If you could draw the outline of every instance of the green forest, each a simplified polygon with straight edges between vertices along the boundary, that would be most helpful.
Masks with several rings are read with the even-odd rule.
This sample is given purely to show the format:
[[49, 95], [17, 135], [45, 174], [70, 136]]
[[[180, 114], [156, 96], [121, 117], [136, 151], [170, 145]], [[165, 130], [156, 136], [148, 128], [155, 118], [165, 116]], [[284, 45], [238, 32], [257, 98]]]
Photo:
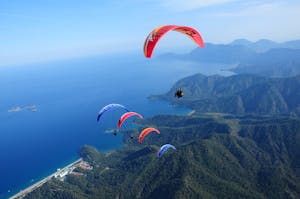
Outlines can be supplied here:
[[[80, 152], [81, 156], [92, 165], [94, 169], [90, 171], [79, 171], [86, 174], [82, 176], [68, 175], [64, 182], [53, 180], [29, 194], [24, 198], [169, 198], [274, 198], [299, 198], [300, 194], [300, 158], [300, 119], [282, 116], [277, 117], [248, 115], [238, 116], [227, 114], [213, 114], [198, 114], [190, 116], [170, 115], [157, 115], [142, 122], [141, 126], [153, 125], [160, 129], [161, 135], [149, 135], [142, 144], [124, 134], [125, 146], [110, 153], [102, 153], [90, 146], [83, 146]], [[159, 160], [156, 155], [160, 146], [166, 143], [171, 143], [177, 147], [176, 151], [171, 150], [165, 153]]]

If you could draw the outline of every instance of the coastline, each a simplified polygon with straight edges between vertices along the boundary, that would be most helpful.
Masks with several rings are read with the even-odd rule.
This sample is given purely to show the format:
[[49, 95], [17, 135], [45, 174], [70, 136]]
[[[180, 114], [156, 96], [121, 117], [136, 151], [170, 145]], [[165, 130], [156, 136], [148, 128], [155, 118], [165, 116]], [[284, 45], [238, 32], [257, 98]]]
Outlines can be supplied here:
[[83, 160], [84, 159], [80, 158], [75, 161], [69, 164], [63, 168], [58, 170], [55, 172], [46, 177], [30, 186], [20, 191], [16, 194], [8, 198], [11, 199], [16, 199], [23, 198], [23, 197], [37, 188], [41, 186], [52, 179], [54, 177], [60, 174], [61, 172], [61, 171], [70, 169], [70, 168], [78, 166]]
[[185, 115], [189, 116], [193, 115], [196, 111], [197, 110], [191, 110], [190, 112]]
[[[38, 180], [38, 181], [33, 184], [25, 186], [24, 187], [17, 190], [13, 193], [9, 195], [7, 194], [5, 198], [14, 199], [18, 199], [23, 198], [28, 194], [33, 191], [42, 186], [53, 178], [60, 172], [56, 171], [53, 171], [53, 169], [51, 173], [51, 171], [46, 175]], [[61, 170], [63, 170], [73, 166], [76, 165], [77, 162], [80, 163], [81, 158], [73, 162], [72, 162], [66, 166], [62, 165]], [[181, 107], [178, 112], [181, 112], [178, 114], [187, 114], [189, 115], [194, 113], [194, 111], [189, 109], [183, 108], [185, 110], [181, 110]], [[110, 148], [101, 152], [105, 153], [108, 157], [110, 154], [110, 153], [114, 152], [116, 148], [114, 147], [112, 147]], [[122, 145], [118, 146], [117, 148], [122, 147], [124, 143], [121, 140], [122, 144]], [[166, 102], [165, 100], [161, 100], [161, 101]], [[175, 111], [177, 108], [179, 107], [175, 107]], [[175, 114], [177, 113], [173, 113], [171, 114]], [[163, 104], [164, 106], [166, 105], [164, 104]], [[154, 114], [153, 112], [152, 116]], [[168, 107], [170, 106], [165, 106]], [[173, 106], [172, 109], [174, 108]]]

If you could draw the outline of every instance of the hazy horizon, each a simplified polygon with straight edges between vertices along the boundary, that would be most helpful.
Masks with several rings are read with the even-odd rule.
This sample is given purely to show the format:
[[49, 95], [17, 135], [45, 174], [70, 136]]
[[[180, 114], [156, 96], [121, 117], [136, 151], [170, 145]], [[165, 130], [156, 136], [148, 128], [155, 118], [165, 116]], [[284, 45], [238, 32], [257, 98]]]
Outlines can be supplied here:
[[[0, 16], [1, 21], [0, 30], [0, 66], [81, 57], [112, 54], [126, 52], [142, 51], [144, 40], [150, 31], [158, 26], [166, 24], [175, 24], [192, 26], [200, 32], [205, 42], [216, 43], [229, 43], [234, 40], [242, 38], [252, 41], [263, 39], [268, 39], [278, 42], [300, 39], [300, 21], [295, 19], [300, 18], [300, 2], [293, 0], [286, 1], [278, 0], [274, 1], [266, 0], [249, 1], [233, 0], [220, 0], [208, 1], [198, 0], [188, 1], [170, 0], [154, 1], [144, 0], [140, 1], [134, 0], [106, 2], [101, 2], [93, 0], [85, 1], [78, 0], [70, 2], [52, 1], [46, 0], [42, 2], [34, 0], [25, 1], [14, 0], [1, 3]], [[159, 45], [161, 49], [179, 49], [183, 48], [192, 50], [194, 46], [190, 40], [177, 33], [169, 33], [167, 37], [162, 39]]]

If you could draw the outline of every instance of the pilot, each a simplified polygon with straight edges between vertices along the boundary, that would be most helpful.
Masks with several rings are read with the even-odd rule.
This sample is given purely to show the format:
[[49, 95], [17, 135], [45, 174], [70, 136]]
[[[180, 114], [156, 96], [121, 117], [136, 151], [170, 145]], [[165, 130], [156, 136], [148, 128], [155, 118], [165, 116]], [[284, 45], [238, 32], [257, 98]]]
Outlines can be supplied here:
[[178, 98], [179, 98], [183, 97], [183, 93], [182, 89], [178, 89], [175, 93], [175, 95], [174, 96]]
[[119, 131], [118, 129], [114, 129], [113, 131], [113, 135], [115, 135], [116, 136]]

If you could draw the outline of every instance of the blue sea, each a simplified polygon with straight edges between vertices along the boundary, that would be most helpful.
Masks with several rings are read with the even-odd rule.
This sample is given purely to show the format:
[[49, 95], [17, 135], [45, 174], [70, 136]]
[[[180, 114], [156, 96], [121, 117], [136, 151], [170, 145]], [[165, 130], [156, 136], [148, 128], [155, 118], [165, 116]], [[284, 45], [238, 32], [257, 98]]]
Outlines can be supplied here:
[[171, 106], [167, 101], [151, 101], [146, 98], [152, 94], [161, 94], [167, 92], [175, 82], [181, 78], [197, 73], [209, 74], [224, 73], [224, 67], [219, 65], [210, 66], [198, 63], [171, 61], [160, 61], [156, 59], [146, 59], [140, 54], [131, 53], [119, 55], [99, 56], [15, 66], [0, 67], [0, 194], [0, 198], [6, 198], [23, 189], [78, 158], [78, 153], [82, 145], [91, 145], [104, 152], [118, 148], [122, 146], [122, 137], [103, 133], [103, 125], [96, 122], [97, 113], [105, 105], [111, 103], [121, 103], [131, 110], [141, 113], [145, 118], [158, 114], [166, 113], [171, 114], [186, 114], [190, 110]]

